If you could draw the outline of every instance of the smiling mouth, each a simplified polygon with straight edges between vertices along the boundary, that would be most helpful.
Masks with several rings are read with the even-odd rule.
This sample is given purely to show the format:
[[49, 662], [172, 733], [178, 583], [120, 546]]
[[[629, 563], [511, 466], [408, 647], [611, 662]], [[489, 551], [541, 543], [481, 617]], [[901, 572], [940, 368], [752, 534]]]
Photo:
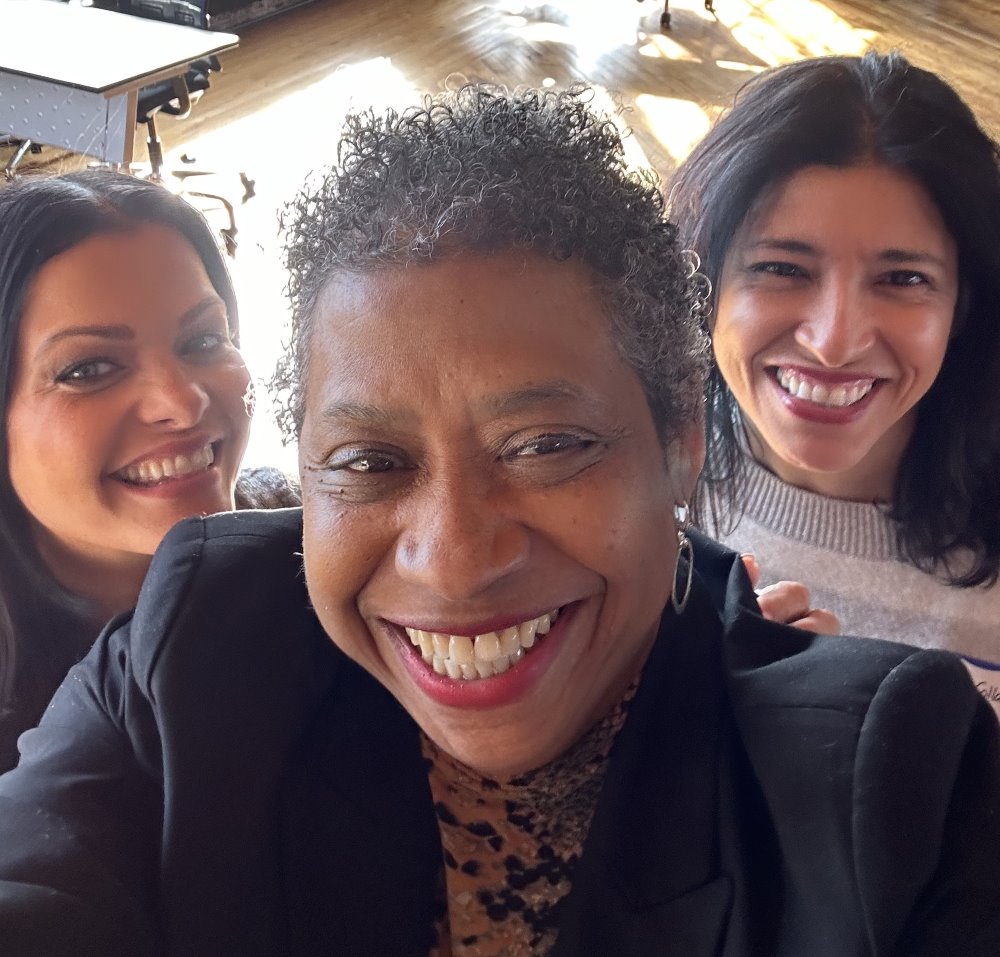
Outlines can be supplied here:
[[208, 469], [215, 463], [215, 448], [212, 442], [189, 454], [181, 454], [147, 459], [139, 463], [128, 466], [114, 473], [113, 477], [127, 484], [142, 487], [152, 487], [167, 481], [186, 477]]
[[776, 367], [775, 376], [778, 383], [787, 394], [822, 407], [833, 408], [842, 408], [851, 406], [861, 401], [871, 392], [877, 382], [876, 378], [864, 378], [835, 385], [811, 379], [799, 372], [785, 367]]
[[547, 634], [559, 616], [560, 610], [556, 610], [502, 630], [471, 637], [405, 628], [405, 632], [425, 663], [438, 674], [460, 681], [474, 681], [503, 674], [524, 659], [540, 638]]

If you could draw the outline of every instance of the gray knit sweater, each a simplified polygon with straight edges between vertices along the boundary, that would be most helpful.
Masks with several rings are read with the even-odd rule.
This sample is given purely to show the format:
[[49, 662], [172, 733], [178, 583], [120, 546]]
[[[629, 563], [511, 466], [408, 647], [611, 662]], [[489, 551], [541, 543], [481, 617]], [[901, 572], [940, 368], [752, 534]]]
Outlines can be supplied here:
[[[896, 542], [896, 525], [879, 506], [829, 498], [788, 485], [748, 456], [746, 460], [745, 513], [733, 532], [714, 536], [736, 551], [753, 553], [763, 570], [758, 588], [780, 580], [796, 580], [809, 586], [813, 607], [828, 608], [838, 616], [844, 633], [882, 638], [924, 647], [943, 648], [987, 662], [1000, 663], [1000, 585], [967, 589], [949, 586], [901, 559]], [[993, 672], [993, 684], [1000, 686], [1000, 672]]]

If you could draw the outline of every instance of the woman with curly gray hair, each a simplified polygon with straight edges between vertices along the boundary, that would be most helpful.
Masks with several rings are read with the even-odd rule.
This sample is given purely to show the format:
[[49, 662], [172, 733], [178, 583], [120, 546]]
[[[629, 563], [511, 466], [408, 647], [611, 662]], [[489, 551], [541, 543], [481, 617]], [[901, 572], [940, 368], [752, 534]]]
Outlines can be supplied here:
[[18, 955], [565, 955], [938, 955], [957, 941], [965, 957], [997, 953], [1000, 766], [995, 726], [958, 662], [941, 653], [813, 636], [761, 619], [739, 557], [686, 530], [685, 507], [701, 463], [700, 403], [706, 350], [691, 308], [693, 281], [653, 179], [627, 170], [615, 123], [590, 111], [583, 91], [545, 94], [470, 87], [404, 112], [351, 117], [334, 167], [303, 192], [287, 220], [293, 345], [277, 377], [287, 424], [299, 441], [304, 511], [211, 517], [178, 525], [157, 554], [134, 617], [106, 636], [63, 686], [38, 730], [24, 736], [21, 766], [0, 781], [0, 936]]

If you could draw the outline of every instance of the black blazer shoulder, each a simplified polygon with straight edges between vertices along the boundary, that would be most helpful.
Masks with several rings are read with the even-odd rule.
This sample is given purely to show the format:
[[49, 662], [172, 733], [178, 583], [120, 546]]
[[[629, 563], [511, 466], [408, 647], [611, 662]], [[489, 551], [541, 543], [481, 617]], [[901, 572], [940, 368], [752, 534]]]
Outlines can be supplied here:
[[[107, 632], [63, 685], [39, 730], [26, 734], [23, 766], [0, 779], [0, 940], [17, 955], [158, 954], [168, 939], [170, 953], [281, 954], [290, 929], [308, 935], [339, 901], [347, 933], [392, 933], [407, 946], [351, 951], [409, 955], [420, 928], [386, 918], [389, 903], [401, 914], [402, 892], [376, 902], [363, 890], [395, 881], [394, 849], [432, 839], [430, 805], [409, 720], [382, 688], [338, 651], [315, 619], [302, 575], [300, 511], [236, 513], [190, 520], [171, 530], [154, 559], [134, 615]], [[822, 639], [762, 620], [737, 555], [696, 536], [696, 592], [684, 617], [668, 612], [616, 752], [583, 861], [590, 863], [572, 894], [577, 923], [566, 927], [561, 954], [584, 953], [571, 942], [594, 940], [601, 914], [611, 956], [666, 952], [664, 927], [692, 944], [683, 955], [798, 957], [802, 954], [992, 957], [1000, 951], [997, 844], [1000, 785], [995, 720], [949, 655], [854, 639]], [[298, 865], [300, 897], [321, 887], [315, 912], [303, 923], [285, 911], [285, 877]], [[360, 884], [352, 860], [380, 840], [385, 869]], [[820, 928], [851, 923], [846, 939], [879, 943], [835, 950]], [[717, 780], [711, 721], [732, 758]], [[713, 837], [725, 798], [733, 824]], [[668, 796], [690, 786], [697, 799], [670, 803]], [[687, 680], [686, 663], [696, 663], [704, 685]], [[833, 894], [829, 862], [844, 876]], [[279, 805], [289, 801], [288, 822], [278, 827]], [[422, 914], [423, 899], [412, 899], [407, 914]], [[399, 787], [380, 786], [388, 774]]]

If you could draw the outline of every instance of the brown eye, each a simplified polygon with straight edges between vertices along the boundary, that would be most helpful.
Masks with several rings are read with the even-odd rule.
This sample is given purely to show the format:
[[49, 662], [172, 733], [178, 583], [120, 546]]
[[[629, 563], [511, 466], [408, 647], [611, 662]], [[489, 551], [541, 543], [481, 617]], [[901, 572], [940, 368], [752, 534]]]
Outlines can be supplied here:
[[805, 276], [805, 272], [801, 267], [794, 263], [782, 261], [764, 261], [751, 264], [750, 268], [750, 272], [782, 278], [797, 278]]
[[521, 457], [530, 456], [540, 456], [569, 451], [582, 451], [594, 445], [594, 440], [571, 434], [547, 434], [535, 438], [521, 445], [512, 451], [512, 455]]
[[185, 341], [182, 351], [183, 355], [198, 355], [209, 354], [229, 343], [228, 335], [216, 332], [207, 332], [192, 337]]
[[330, 458], [326, 465], [326, 470], [330, 472], [366, 475], [383, 474], [405, 469], [407, 464], [400, 455], [385, 450], [352, 448], [354, 449], [343, 449]]
[[120, 366], [112, 360], [104, 358], [93, 358], [69, 366], [57, 374], [55, 382], [69, 384], [85, 384], [98, 381], [118, 370]]
[[395, 463], [387, 456], [376, 454], [366, 454], [356, 458], [340, 467], [364, 473], [379, 473], [391, 471], [394, 467]]
[[885, 275], [884, 280], [888, 285], [903, 287], [918, 287], [924, 285], [929, 285], [928, 277], [919, 271], [911, 270], [893, 270]]

